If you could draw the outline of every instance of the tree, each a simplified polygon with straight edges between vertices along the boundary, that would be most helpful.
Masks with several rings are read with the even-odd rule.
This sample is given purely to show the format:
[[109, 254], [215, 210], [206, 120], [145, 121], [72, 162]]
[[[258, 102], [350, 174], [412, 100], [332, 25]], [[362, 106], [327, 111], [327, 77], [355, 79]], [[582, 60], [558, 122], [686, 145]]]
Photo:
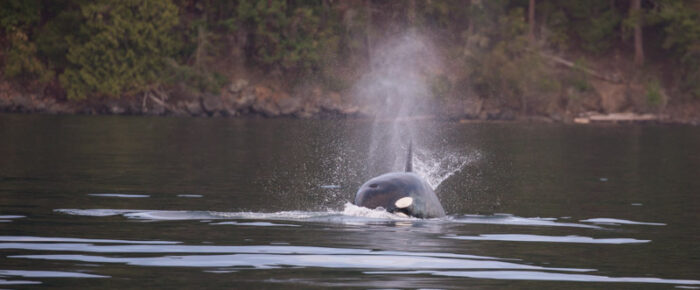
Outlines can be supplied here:
[[529, 7], [528, 20], [529, 24], [528, 39], [531, 45], [535, 43], [535, 9], [536, 1], [534, 0], [529, 0]]
[[135, 94], [146, 90], [159, 83], [168, 57], [174, 55], [176, 44], [171, 30], [178, 22], [178, 8], [169, 0], [159, 1], [137, 0], [103, 0], [81, 6], [81, 11], [85, 21], [82, 29], [87, 32], [87, 39], [71, 42], [67, 57], [70, 65], [60, 77], [60, 81], [67, 91], [68, 99], [82, 99], [89, 95], [96, 94], [117, 97], [123, 94]]
[[634, 20], [634, 48], [635, 52], [634, 59], [634, 63], [639, 66], [644, 65], [644, 60], [642, 26], [641, 4], [641, 0], [631, 0], [630, 13], [631, 16]]

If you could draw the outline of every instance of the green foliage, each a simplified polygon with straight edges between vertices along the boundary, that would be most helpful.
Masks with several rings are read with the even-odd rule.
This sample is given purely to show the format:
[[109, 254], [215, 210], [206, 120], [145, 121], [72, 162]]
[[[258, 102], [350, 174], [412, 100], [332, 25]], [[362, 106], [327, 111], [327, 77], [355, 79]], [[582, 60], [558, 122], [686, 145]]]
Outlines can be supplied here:
[[20, 30], [27, 30], [37, 23], [39, 20], [41, 6], [41, 2], [38, 0], [3, 0], [2, 5], [0, 5], [0, 26], [6, 32], [10, 32]]
[[527, 111], [535, 104], [546, 101], [545, 96], [559, 89], [560, 85], [554, 78], [539, 56], [528, 49], [528, 43], [525, 33], [527, 26], [524, 16], [524, 10], [515, 8], [506, 16], [501, 16], [496, 24], [487, 28], [481, 26], [478, 34], [469, 36], [465, 53], [466, 59], [466, 65], [469, 69], [468, 78], [475, 90], [480, 96], [499, 99], [503, 104], [518, 104], [520, 111]]
[[228, 80], [227, 78], [219, 73], [215, 72], [202, 71], [191, 66], [181, 65], [169, 59], [166, 66], [167, 74], [162, 77], [163, 82], [172, 85], [180, 85], [185, 89], [194, 93], [201, 92], [218, 93], [221, 87], [225, 85]]
[[658, 80], [654, 80], [647, 84], [646, 89], [646, 103], [653, 107], [659, 107], [663, 102], [663, 97], [661, 91], [661, 86]]
[[572, 87], [579, 92], [584, 93], [592, 90], [593, 89], [591, 85], [588, 80], [588, 74], [585, 72], [586, 64], [584, 59], [577, 59], [574, 64], [574, 66], [569, 75], [568, 80]]
[[82, 15], [80, 10], [80, 6], [76, 5], [70, 1], [54, 1], [45, 3], [44, 9], [48, 10], [55, 11], [56, 16], [47, 20], [42, 26], [38, 28], [35, 36], [37, 48], [37, 52], [40, 58], [44, 59], [48, 67], [52, 69], [63, 69], [69, 65], [66, 55], [70, 48], [70, 44], [87, 38], [86, 31], [81, 31], [82, 23]]
[[145, 90], [150, 86], [157, 84], [163, 71], [165, 61], [175, 50], [176, 45], [170, 29], [178, 23], [178, 9], [169, 1], [127, 0], [102, 0], [83, 6], [81, 11], [85, 21], [83, 28], [89, 36], [84, 42], [72, 42], [66, 58], [71, 64], [60, 77], [70, 99], [81, 99], [93, 94], [117, 97], [123, 94], [132, 94]]
[[39, 82], [44, 83], [48, 82], [53, 76], [53, 72], [47, 69], [46, 67], [36, 56], [37, 49], [34, 43], [29, 41], [27, 35], [20, 31], [14, 31], [9, 37], [11, 45], [7, 52], [4, 70], [5, 74], [9, 77], [18, 77], [24, 80], [37, 79]]
[[690, 95], [696, 98], [700, 98], [700, 11], [696, 9], [691, 9], [686, 1], [678, 0], [665, 0], [660, 2], [657, 10], [653, 11], [652, 15], [656, 20], [662, 24], [665, 33], [662, 47], [668, 50], [674, 54], [675, 58], [682, 67], [680, 75], [682, 89], [690, 93]]
[[547, 26], [552, 32], [549, 36], [552, 43], [555, 47], [565, 49], [571, 47], [570, 41], [576, 40], [576, 47], [580, 47], [588, 52], [599, 54], [607, 51], [613, 46], [616, 35], [616, 29], [620, 26], [622, 19], [620, 13], [611, 7], [611, 2], [604, 0], [571, 0], [569, 1], [545, 1], [537, 7], [541, 9], [537, 12], [544, 17], [544, 21]]
[[5, 0], [0, 7], [0, 27], [7, 41], [4, 69], [4, 73], [9, 77], [15, 77], [25, 80], [29, 80], [36, 79], [43, 83], [48, 82], [53, 76], [52, 72], [43, 64], [37, 56], [37, 46], [30, 38], [31, 32], [39, 20], [39, 12], [41, 8], [41, 3], [36, 0]]
[[[696, 0], [645, 0], [639, 13], [630, 13], [628, 1], [592, 0], [536, 0], [538, 44], [533, 48], [527, 41], [527, 0], [452, 0], [414, 1], [415, 7], [409, 7], [408, 3], [377, 0], [353, 2], [322, 0], [162, 0], [3, 0], [0, 6], [0, 53], [3, 77], [29, 81], [50, 82], [58, 79], [71, 100], [95, 96], [118, 96], [138, 93], [158, 85], [184, 86], [197, 91], [217, 92], [227, 81], [227, 64], [234, 55], [231, 51], [245, 50], [245, 63], [265, 72], [281, 72], [289, 81], [310, 80], [330, 90], [347, 90], [352, 74], [338, 76], [364, 64], [369, 46], [404, 28], [410, 12], [416, 26], [447, 45], [441, 53], [463, 60], [465, 75], [449, 79], [467, 79], [470, 85], [459, 84], [460, 88], [473, 90], [481, 96], [527, 107], [528, 103], [541, 101], [542, 96], [559, 91], [562, 85], [570, 86], [583, 95], [592, 89], [581, 61], [566, 74], [555, 76], [552, 67], [545, 64], [536, 51], [542, 49], [568, 52], [591, 58], [591, 54], [610, 54], [615, 47], [619, 51], [629, 51], [629, 40], [620, 39], [642, 17], [644, 24], [645, 49], [651, 57], [662, 54], [670, 59], [674, 76], [682, 94], [700, 98], [700, 10]], [[428, 81], [435, 96], [447, 96], [454, 89], [445, 76], [439, 76]], [[650, 85], [649, 95], [654, 96], [654, 86]], [[649, 99], [651, 105], [656, 102], [654, 97]], [[351, 69], [336, 69], [345, 65]]]
[[281, 0], [271, 0], [269, 1], [240, 1], [238, 8], [238, 16], [244, 27], [248, 28], [251, 33], [251, 45], [249, 53], [255, 62], [271, 68], [277, 67], [289, 71], [299, 71], [308, 72], [318, 69], [326, 53], [336, 52], [339, 39], [337, 35], [332, 29], [333, 25], [322, 25], [321, 20], [322, 9], [317, 5], [311, 5], [304, 2], [291, 4], [287, 1]]

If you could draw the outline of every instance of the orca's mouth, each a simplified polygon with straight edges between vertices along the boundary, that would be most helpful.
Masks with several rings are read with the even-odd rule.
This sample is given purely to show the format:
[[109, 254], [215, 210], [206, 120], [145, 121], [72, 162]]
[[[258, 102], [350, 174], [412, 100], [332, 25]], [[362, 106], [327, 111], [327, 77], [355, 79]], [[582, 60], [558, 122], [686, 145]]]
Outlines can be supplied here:
[[407, 208], [397, 208], [391, 213], [402, 213], [410, 217], [412, 215], [409, 209]]

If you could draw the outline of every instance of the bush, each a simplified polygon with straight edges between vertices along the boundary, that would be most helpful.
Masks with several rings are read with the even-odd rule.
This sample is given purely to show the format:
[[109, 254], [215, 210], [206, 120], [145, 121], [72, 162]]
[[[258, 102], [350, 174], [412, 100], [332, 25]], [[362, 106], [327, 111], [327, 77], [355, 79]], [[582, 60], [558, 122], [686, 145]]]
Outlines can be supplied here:
[[75, 40], [71, 42], [67, 58], [70, 65], [60, 77], [61, 84], [66, 88], [69, 99], [82, 99], [89, 95], [95, 94], [113, 97], [118, 97], [123, 94], [133, 94], [141, 92], [160, 82], [166, 59], [174, 53], [176, 45], [170, 29], [178, 23], [178, 9], [168, 0], [159, 1], [137, 0], [102, 0], [82, 6], [81, 11], [85, 21], [81, 29], [87, 32], [87, 38], [82, 41]]
[[250, 38], [248, 52], [253, 61], [269, 68], [280, 68], [287, 71], [294, 71], [309, 72], [318, 70], [326, 53], [338, 51], [339, 36], [333, 29], [334, 25], [321, 24], [321, 7], [317, 5], [304, 5], [304, 3], [288, 6], [288, 1], [280, 0], [271, 0], [269, 1], [240, 1], [238, 8], [238, 15], [243, 27], [249, 31]]

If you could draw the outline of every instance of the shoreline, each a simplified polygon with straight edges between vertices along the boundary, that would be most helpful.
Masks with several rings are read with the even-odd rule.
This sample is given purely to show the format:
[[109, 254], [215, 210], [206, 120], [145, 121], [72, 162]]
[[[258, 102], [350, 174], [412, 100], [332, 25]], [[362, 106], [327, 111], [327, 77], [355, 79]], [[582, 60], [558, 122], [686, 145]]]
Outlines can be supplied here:
[[602, 113], [588, 113], [572, 119], [558, 119], [545, 116], [518, 115], [507, 118], [447, 118], [434, 115], [426, 115], [408, 118], [402, 118], [395, 120], [387, 118], [377, 118], [372, 115], [357, 112], [347, 113], [340, 111], [323, 110], [313, 115], [282, 114], [275, 116], [270, 116], [262, 112], [251, 111], [234, 115], [228, 114], [192, 114], [188, 112], [179, 112], [152, 110], [144, 112], [132, 111], [113, 111], [105, 110], [104, 105], [96, 107], [83, 104], [77, 104], [70, 102], [56, 102], [52, 105], [41, 104], [37, 106], [28, 106], [20, 104], [14, 104], [0, 103], [0, 114], [29, 115], [100, 116], [160, 117], [189, 118], [220, 118], [243, 119], [260, 119], [337, 120], [344, 119], [364, 121], [384, 121], [388, 122], [395, 121], [403, 122], [422, 121], [434, 121], [464, 124], [511, 123], [562, 124], [588, 126], [605, 125], [665, 125], [700, 126], [700, 119], [674, 119], [662, 114], [612, 113], [608, 114]]
[[[0, 113], [13, 113], [59, 115], [111, 115], [188, 117], [203, 118], [219, 117], [228, 118], [281, 118], [304, 119], [353, 119], [380, 120], [373, 111], [374, 107], [356, 103], [353, 98], [345, 99], [340, 93], [315, 89], [294, 96], [273, 86], [251, 85], [245, 80], [232, 82], [218, 94], [187, 95], [183, 94], [145, 94], [139, 97], [100, 98], [77, 101], [71, 100], [60, 100], [44, 93], [30, 92], [6, 88], [0, 91]], [[549, 115], [539, 114], [525, 114], [504, 106], [493, 105], [489, 106], [483, 105], [484, 101], [462, 100], [446, 104], [436, 103], [432, 114], [415, 115], [404, 119], [408, 121], [432, 120], [462, 123], [483, 123], [506, 122], [537, 123], [587, 124], [611, 124], [623, 123], [646, 124], [675, 124], [700, 126], [700, 102], [688, 102], [666, 107], [656, 113], [642, 112], [632, 112], [629, 107], [621, 112], [596, 110], [583, 111], [583, 107], [573, 111], [563, 108], [551, 111]]]

